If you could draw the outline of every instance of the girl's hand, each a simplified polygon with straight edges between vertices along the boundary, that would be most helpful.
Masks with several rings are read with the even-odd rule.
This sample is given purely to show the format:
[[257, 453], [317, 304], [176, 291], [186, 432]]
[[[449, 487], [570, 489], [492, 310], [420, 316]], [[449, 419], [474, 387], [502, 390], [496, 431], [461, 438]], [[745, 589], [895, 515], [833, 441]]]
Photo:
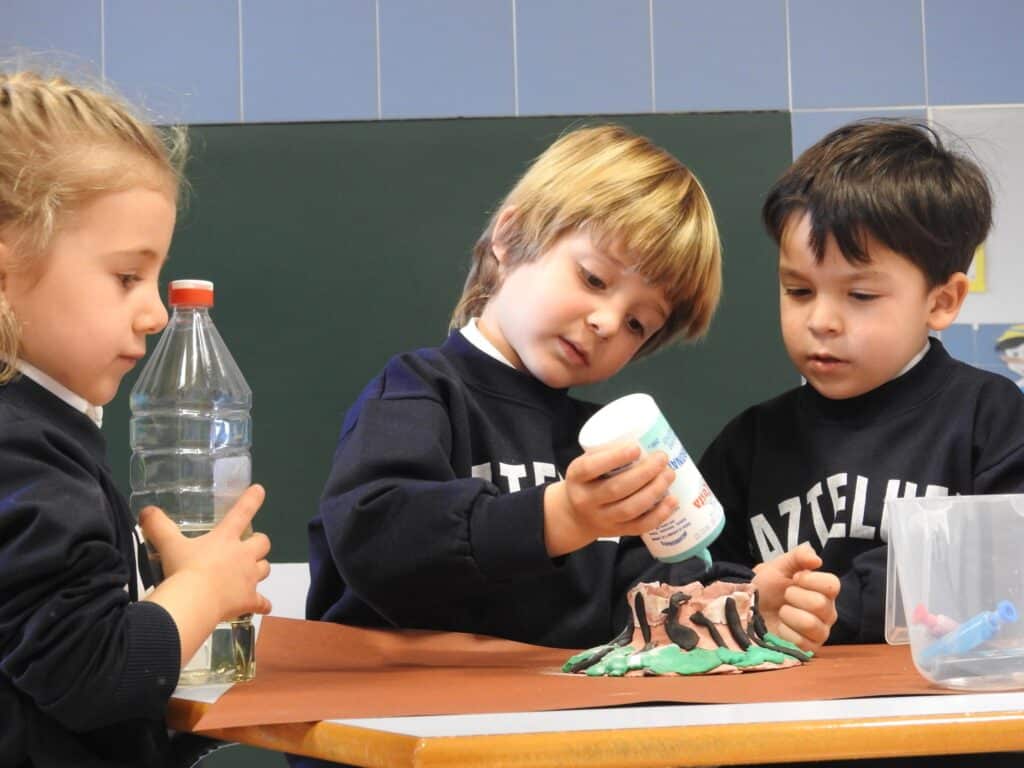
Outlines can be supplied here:
[[641, 457], [642, 451], [635, 443], [617, 443], [585, 453], [573, 461], [567, 469], [565, 480], [548, 486], [544, 495], [545, 539], [549, 555], [553, 557], [579, 549], [597, 538], [643, 534], [655, 528], [667, 519], [678, 506], [676, 499], [666, 494], [676, 475], [668, 466], [668, 457], [661, 451]]
[[202, 588], [192, 599], [211, 601], [220, 621], [247, 613], [268, 613], [271, 609], [270, 602], [256, 591], [258, 583], [268, 576], [271, 567], [266, 559], [270, 549], [270, 539], [263, 533], [251, 534], [251, 521], [266, 496], [261, 485], [251, 485], [240, 497], [236, 503], [210, 532], [196, 538], [186, 538], [174, 523], [157, 507], [147, 507], [141, 511], [139, 519], [145, 538], [160, 554], [165, 580], [160, 587], [175, 581], [187, 581]]
[[840, 589], [839, 578], [833, 574], [815, 571], [823, 563], [809, 544], [805, 543], [781, 556], [756, 566], [753, 583], [759, 592], [759, 609], [770, 631], [806, 650], [816, 651], [824, 644], [837, 617], [835, 601]]

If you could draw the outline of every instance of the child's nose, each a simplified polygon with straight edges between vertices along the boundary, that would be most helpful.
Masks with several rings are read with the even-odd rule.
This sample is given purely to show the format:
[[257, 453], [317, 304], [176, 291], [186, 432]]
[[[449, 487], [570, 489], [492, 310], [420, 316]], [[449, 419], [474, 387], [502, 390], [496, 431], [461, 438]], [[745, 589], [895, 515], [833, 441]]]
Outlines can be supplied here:
[[842, 327], [842, 318], [839, 309], [835, 303], [824, 297], [819, 297], [812, 303], [808, 319], [808, 327], [814, 334], [833, 334], [839, 332]]
[[147, 335], [159, 332], [166, 326], [169, 316], [157, 290], [154, 290], [147, 300], [144, 306], [136, 318], [136, 330]]
[[612, 306], [603, 305], [594, 309], [587, 318], [588, 325], [595, 334], [602, 338], [608, 338], [616, 333], [624, 321], [624, 314]]

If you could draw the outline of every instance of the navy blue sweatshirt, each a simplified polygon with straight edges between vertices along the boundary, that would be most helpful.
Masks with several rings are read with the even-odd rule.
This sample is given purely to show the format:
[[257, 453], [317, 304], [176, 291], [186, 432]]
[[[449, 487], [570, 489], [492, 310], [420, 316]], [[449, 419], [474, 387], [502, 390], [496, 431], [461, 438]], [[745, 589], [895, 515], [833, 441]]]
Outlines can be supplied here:
[[309, 525], [311, 581], [306, 616], [346, 624], [472, 632], [554, 647], [586, 647], [612, 639], [627, 621], [626, 591], [639, 580], [687, 581], [722, 577], [751, 578], [750, 570], [717, 566], [706, 575], [701, 562], [693, 560], [671, 566], [654, 561], [639, 537], [597, 541], [563, 557], [549, 558], [544, 545], [543, 495], [546, 485], [563, 477], [569, 463], [581, 453], [576, 439], [581, 425], [597, 408], [488, 356], [455, 331], [439, 349], [426, 349], [395, 357], [364, 390], [346, 416], [318, 514]]
[[829, 642], [883, 642], [888, 527], [882, 518], [886, 498], [963, 494], [1014, 493], [1024, 491], [1024, 396], [1010, 379], [953, 360], [938, 340], [931, 338], [929, 351], [911, 371], [859, 397], [830, 401], [807, 384], [745, 411], [727, 425], [701, 458], [700, 469], [727, 512], [726, 529], [712, 548], [713, 555], [750, 565], [770, 559], [807, 541], [824, 559], [823, 569], [841, 576], [837, 621]]
[[137, 602], [135, 525], [125, 500], [115, 486], [105, 458], [105, 442], [99, 429], [85, 416], [31, 380], [21, 377], [0, 388], [0, 761], [5, 766], [169, 766], [172, 754], [164, 722], [165, 708], [178, 679], [180, 660], [179, 635], [171, 615], [155, 603]]

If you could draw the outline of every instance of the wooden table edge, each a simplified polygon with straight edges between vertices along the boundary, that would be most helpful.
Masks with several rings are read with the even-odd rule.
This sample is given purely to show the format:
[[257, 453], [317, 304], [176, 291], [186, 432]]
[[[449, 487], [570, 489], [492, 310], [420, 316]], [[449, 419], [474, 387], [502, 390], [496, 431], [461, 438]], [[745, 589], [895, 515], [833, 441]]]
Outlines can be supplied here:
[[[647, 728], [466, 736], [419, 736], [393, 733], [328, 722], [244, 726], [203, 731], [206, 736], [282, 752], [289, 752], [376, 768], [388, 766], [483, 768], [496, 765], [518, 768], [573, 765], [594, 768], [630, 768], [733, 765], [749, 763], [1016, 751], [1024, 751], [1024, 710], [995, 712], [731, 724], [666, 726]], [[168, 711], [168, 726], [177, 730], [191, 730], [209, 705], [199, 702], [172, 699]]]

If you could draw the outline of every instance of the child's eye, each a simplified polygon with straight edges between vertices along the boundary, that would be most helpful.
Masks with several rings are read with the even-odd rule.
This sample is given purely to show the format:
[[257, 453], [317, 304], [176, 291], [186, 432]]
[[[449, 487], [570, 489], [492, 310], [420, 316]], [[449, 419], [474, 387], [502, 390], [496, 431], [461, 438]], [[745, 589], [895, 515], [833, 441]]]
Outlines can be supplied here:
[[859, 302], [868, 302], [876, 299], [880, 296], [874, 294], [856, 291], [850, 293], [851, 298]]
[[644, 325], [640, 321], [635, 318], [630, 318], [626, 321], [630, 331], [642, 337], [647, 333]]
[[138, 275], [130, 273], [124, 273], [116, 275], [124, 288], [128, 288], [136, 283], [141, 281], [141, 279]]
[[582, 266], [579, 268], [581, 277], [588, 286], [595, 289], [602, 290], [607, 287], [605, 282], [599, 277]]
[[785, 295], [797, 298], [807, 297], [811, 295], [811, 291], [807, 288], [792, 287], [783, 288]]

